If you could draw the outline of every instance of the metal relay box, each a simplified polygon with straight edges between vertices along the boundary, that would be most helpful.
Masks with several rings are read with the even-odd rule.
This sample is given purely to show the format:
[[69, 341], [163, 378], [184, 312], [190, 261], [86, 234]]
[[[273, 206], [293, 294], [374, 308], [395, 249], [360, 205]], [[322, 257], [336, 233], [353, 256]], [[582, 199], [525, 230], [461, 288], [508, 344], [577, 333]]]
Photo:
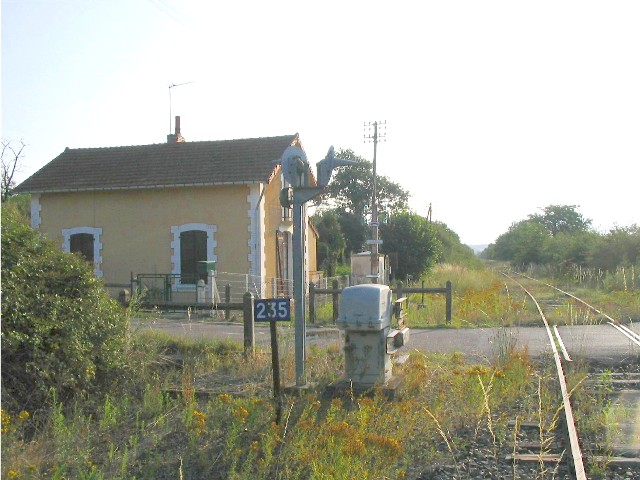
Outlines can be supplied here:
[[357, 385], [367, 387], [379, 384], [386, 384], [391, 377], [392, 371], [391, 357], [387, 351], [387, 339], [390, 329], [393, 306], [391, 289], [387, 285], [373, 284], [367, 284], [344, 288], [342, 292], [340, 303], [340, 313], [336, 324], [345, 331], [345, 379]]
[[338, 327], [351, 331], [370, 331], [381, 330], [390, 326], [393, 309], [392, 294], [391, 290], [387, 285], [371, 284], [366, 284], [344, 288], [341, 295], [339, 314], [337, 321]]

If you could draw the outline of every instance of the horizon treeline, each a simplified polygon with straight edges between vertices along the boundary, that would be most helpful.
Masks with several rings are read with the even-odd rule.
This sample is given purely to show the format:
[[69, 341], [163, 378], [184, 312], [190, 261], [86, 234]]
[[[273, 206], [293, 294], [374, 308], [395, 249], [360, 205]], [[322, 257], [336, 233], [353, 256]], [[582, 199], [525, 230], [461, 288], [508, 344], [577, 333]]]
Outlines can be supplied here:
[[576, 205], [550, 205], [542, 209], [542, 213], [529, 215], [526, 219], [513, 223], [508, 230], [482, 252], [481, 257], [486, 259], [509, 262], [514, 268], [531, 265], [546, 265], [565, 272], [575, 268], [592, 269], [613, 273], [622, 268], [630, 268], [634, 273], [640, 265], [640, 227], [635, 224], [628, 226], [616, 226], [605, 233], [599, 232], [591, 228], [592, 221], [581, 214]]

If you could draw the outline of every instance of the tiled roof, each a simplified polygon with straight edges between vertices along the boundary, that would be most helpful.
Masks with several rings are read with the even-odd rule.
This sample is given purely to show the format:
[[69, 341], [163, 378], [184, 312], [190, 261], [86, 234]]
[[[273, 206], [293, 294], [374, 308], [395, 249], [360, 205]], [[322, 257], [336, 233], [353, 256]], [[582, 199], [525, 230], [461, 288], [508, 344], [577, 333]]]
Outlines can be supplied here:
[[268, 182], [276, 167], [273, 162], [279, 158], [287, 147], [298, 142], [298, 134], [282, 136], [234, 140], [172, 143], [102, 148], [67, 149], [57, 157], [14, 189], [13, 193], [31, 193], [165, 187]]

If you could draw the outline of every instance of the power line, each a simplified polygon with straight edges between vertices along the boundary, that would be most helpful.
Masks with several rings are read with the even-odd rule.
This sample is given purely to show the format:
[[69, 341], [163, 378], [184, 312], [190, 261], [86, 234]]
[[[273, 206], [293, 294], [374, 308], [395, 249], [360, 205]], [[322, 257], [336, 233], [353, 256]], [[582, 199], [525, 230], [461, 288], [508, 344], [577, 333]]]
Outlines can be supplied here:
[[188, 17], [183, 14], [167, 0], [148, 0], [156, 9], [163, 13], [171, 19], [176, 22], [183, 26], [188, 27], [192, 23]]

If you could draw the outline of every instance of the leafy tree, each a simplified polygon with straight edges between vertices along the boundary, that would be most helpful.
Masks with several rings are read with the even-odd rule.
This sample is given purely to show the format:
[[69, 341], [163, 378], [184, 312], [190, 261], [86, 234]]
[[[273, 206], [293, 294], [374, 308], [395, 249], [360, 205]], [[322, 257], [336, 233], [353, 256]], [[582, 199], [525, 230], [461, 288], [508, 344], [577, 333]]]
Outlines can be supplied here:
[[501, 235], [485, 252], [485, 258], [508, 261], [514, 265], [533, 264], [553, 264], [561, 267], [572, 264], [587, 265], [593, 250], [598, 241], [598, 234], [589, 230], [591, 220], [584, 218], [577, 210], [577, 205], [550, 205], [542, 209], [542, 214], [532, 214], [525, 220], [513, 223], [507, 232]]
[[542, 225], [554, 236], [563, 233], [570, 234], [584, 232], [588, 230], [592, 222], [590, 219], [585, 219], [577, 210], [578, 206], [574, 205], [550, 205], [543, 208], [543, 214], [537, 214], [529, 215], [529, 220], [536, 222]]
[[414, 213], [405, 212], [392, 216], [386, 224], [382, 224], [380, 230], [380, 236], [383, 241], [381, 252], [389, 255], [397, 254], [398, 261], [397, 270], [394, 274], [396, 278], [404, 278], [408, 275], [418, 278], [428, 272], [430, 268], [438, 262], [441, 257], [442, 245], [438, 237], [436, 230], [428, 220]]
[[76, 255], [66, 254], [29, 227], [13, 205], [9, 204], [2, 208], [2, 256], [1, 261], [2, 287], [2, 351], [2, 402], [5, 408], [31, 411], [42, 407], [51, 389], [55, 389], [59, 400], [65, 402], [79, 396], [107, 392], [124, 368], [124, 351], [126, 343], [127, 322], [122, 310], [106, 293], [86, 262]]
[[507, 233], [500, 235], [491, 249], [494, 259], [498, 260], [509, 261], [514, 265], [520, 265], [533, 263], [537, 264], [542, 262], [546, 242], [550, 235], [546, 227], [538, 222], [530, 220], [525, 220], [512, 224]]
[[[371, 207], [371, 200], [373, 189], [373, 164], [359, 156], [355, 155], [353, 151], [340, 149], [336, 156], [357, 162], [357, 164], [344, 168], [339, 169], [328, 186], [326, 193], [322, 195], [318, 203], [328, 203], [330, 207], [353, 214], [364, 219]], [[408, 209], [409, 193], [398, 184], [391, 181], [385, 176], [377, 175], [377, 195], [379, 205], [383, 207], [386, 213], [390, 215]]]
[[334, 210], [329, 210], [313, 216], [313, 221], [319, 233], [318, 246], [318, 262], [322, 269], [326, 272], [328, 276], [334, 276], [339, 259], [343, 257], [346, 244], [341, 229], [338, 214]]
[[3, 204], [3, 206], [7, 206], [9, 204], [13, 205], [16, 210], [22, 215], [26, 224], [29, 224], [31, 199], [31, 194], [18, 194], [16, 195], [12, 195], [6, 200], [6, 204]]
[[464, 265], [471, 267], [479, 267], [481, 263], [476, 256], [473, 250], [468, 246], [461, 243], [459, 236], [444, 223], [436, 221], [432, 223], [434, 229], [439, 240], [442, 245], [442, 256], [440, 261], [444, 263], [450, 263]]
[[600, 241], [599, 233], [588, 231], [572, 233], [561, 232], [552, 237], [547, 239], [542, 260], [545, 264], [551, 264], [562, 267], [567, 267], [571, 265], [577, 265], [586, 266], [590, 263], [592, 253], [595, 247]]
[[[319, 211], [334, 210], [337, 214], [341, 229], [346, 243], [345, 256], [362, 251], [365, 241], [369, 236], [369, 228], [367, 224], [367, 217], [371, 211], [371, 200], [373, 189], [372, 173], [373, 167], [372, 163], [354, 154], [352, 150], [339, 149], [337, 157], [358, 162], [354, 165], [339, 169], [334, 175], [324, 194], [315, 202], [319, 207]], [[398, 184], [393, 182], [384, 176], [377, 175], [377, 194], [380, 213], [386, 217], [408, 209], [408, 203], [409, 193]]]
[[619, 266], [640, 265], [640, 228], [637, 224], [627, 227], [617, 227], [609, 231], [593, 249], [592, 260], [592, 266], [613, 272]]
[[370, 237], [370, 229], [362, 217], [354, 213], [341, 210], [336, 210], [341, 230], [344, 237], [346, 246], [344, 253], [345, 257], [350, 257], [352, 253], [357, 253], [361, 252], [365, 243], [366, 239]]

